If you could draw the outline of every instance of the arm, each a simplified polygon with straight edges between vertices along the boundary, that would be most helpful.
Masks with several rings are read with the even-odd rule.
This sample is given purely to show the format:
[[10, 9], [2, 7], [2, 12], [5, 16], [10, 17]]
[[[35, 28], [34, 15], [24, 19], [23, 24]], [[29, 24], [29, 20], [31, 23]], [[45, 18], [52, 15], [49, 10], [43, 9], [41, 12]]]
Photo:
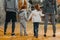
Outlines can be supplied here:
[[57, 13], [57, 7], [56, 0], [54, 0], [54, 6], [56, 15]]
[[28, 19], [28, 22], [32, 17], [32, 13], [31, 13]]
[[27, 22], [27, 11], [25, 11], [25, 19]]
[[18, 0], [15, 0], [15, 7], [18, 14]]
[[6, 12], [6, 4], [7, 6], [6, 0], [4, 0], [4, 9]]

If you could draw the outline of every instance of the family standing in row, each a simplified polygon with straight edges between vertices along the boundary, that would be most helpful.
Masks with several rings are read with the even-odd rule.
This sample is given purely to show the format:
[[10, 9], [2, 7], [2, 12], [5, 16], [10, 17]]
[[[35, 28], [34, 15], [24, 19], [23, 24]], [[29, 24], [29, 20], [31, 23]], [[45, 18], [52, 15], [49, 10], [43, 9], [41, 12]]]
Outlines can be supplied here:
[[[45, 18], [44, 27], [44, 37], [46, 37], [47, 27], [49, 15], [51, 15], [52, 22], [51, 22], [53, 26], [53, 37], [57, 36], [55, 35], [56, 31], [56, 27], [55, 24], [56, 26], [55, 19], [55, 13], [57, 13], [56, 0], [45, 0], [43, 4], [43, 10], [42, 10], [40, 5], [39, 4], [35, 4], [34, 6], [34, 10], [32, 10], [30, 15], [27, 19], [27, 5], [25, 5], [26, 3], [26, 1], [24, 5], [20, 6], [18, 8], [18, 0], [4, 0], [4, 6], [6, 14], [6, 18], [4, 26], [4, 35], [6, 35], [7, 26], [11, 19], [12, 21], [12, 35], [11, 33], [12, 36], [16, 34], [14, 33], [15, 27], [15, 22], [17, 21], [16, 18], [16, 14], [18, 11], [20, 23], [20, 34], [22, 37], [22, 31], [24, 28], [24, 35], [27, 36], [28, 35], [26, 31], [26, 22], [32, 19], [32, 21], [34, 29], [34, 35], [37, 39], [38, 37], [38, 31], [39, 25], [41, 21], [41, 16], [43, 16], [44, 16], [44, 15], [42, 15], [42, 11], [43, 12], [45, 13]], [[17, 9], [20, 7], [21, 7], [19, 10]]]

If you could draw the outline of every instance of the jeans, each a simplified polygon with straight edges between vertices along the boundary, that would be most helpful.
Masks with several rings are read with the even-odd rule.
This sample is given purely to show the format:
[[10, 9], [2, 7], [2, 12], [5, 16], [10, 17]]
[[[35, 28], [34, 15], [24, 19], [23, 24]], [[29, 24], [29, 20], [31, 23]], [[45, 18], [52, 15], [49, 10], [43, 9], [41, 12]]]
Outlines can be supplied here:
[[38, 32], [39, 22], [35, 22], [33, 23], [34, 29], [34, 36], [37, 37], [38, 37]]

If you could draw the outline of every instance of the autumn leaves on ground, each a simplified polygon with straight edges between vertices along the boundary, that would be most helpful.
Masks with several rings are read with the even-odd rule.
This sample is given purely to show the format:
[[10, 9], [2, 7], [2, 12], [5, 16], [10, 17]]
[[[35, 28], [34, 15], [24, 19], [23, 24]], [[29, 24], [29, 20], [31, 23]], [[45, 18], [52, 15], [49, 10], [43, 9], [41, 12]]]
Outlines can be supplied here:
[[15, 32], [16, 36], [11, 36], [11, 22], [8, 26], [7, 31], [7, 35], [4, 35], [3, 33], [3, 29], [4, 25], [1, 25], [0, 28], [0, 40], [60, 40], [60, 24], [56, 24], [56, 29], [57, 27], [56, 32], [56, 37], [52, 37], [53, 33], [52, 29], [52, 25], [49, 24], [48, 27], [47, 31], [48, 29], [47, 33], [47, 37], [42, 36], [44, 35], [44, 24], [40, 24], [39, 27], [39, 33], [37, 34], [39, 34], [38, 38], [35, 38], [33, 35], [33, 26], [32, 22], [28, 22], [27, 25], [27, 30], [28, 36], [20, 36], [20, 23], [16, 23], [16, 25]]

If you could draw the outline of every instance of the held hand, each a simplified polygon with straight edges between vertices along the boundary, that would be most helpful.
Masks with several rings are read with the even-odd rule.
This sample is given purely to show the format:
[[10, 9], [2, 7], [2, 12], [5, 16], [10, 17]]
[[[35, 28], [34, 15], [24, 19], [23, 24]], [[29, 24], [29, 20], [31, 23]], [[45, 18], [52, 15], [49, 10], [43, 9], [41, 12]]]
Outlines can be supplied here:
[[29, 19], [26, 21], [29, 22]]
[[27, 22], [29, 21], [28, 19]]

